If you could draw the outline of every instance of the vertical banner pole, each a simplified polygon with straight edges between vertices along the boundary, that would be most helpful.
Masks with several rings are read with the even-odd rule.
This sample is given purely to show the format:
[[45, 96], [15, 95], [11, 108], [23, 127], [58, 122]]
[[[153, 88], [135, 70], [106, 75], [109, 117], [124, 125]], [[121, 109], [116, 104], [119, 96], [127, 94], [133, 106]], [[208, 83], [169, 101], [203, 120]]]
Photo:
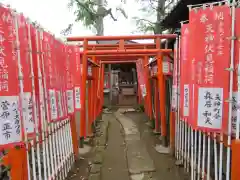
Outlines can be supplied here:
[[[175, 105], [176, 112], [175, 110], [175, 123], [176, 121], [175, 136], [176, 140], [175, 141], [175, 148], [176, 146], [175, 155], [177, 160], [179, 160], [179, 104], [180, 106], [179, 99], [180, 95], [178, 89], [179, 91], [179, 84], [178, 80], [179, 80], [178, 76], [179, 72], [178, 72], [179, 70], [178, 65], [179, 67], [180, 45], [180, 36], [176, 38], [176, 44], [175, 48], [176, 54], [175, 71], [175, 87], [175, 97], [177, 99], [173, 102], [177, 105]], [[175, 102], [176, 100], [176, 103]]]
[[[27, 24], [28, 42], [28, 55], [30, 59], [31, 76], [32, 82], [32, 93], [33, 111], [33, 115], [35, 123], [36, 138], [37, 158], [37, 163], [38, 169], [42, 169], [41, 164], [40, 153], [40, 144], [39, 139], [40, 141], [39, 135], [40, 137], [39, 130], [39, 122], [37, 114], [37, 107], [36, 96], [36, 92], [34, 82], [34, 71], [33, 60], [32, 53], [33, 53], [31, 41], [31, 34], [30, 21], [28, 20]], [[42, 173], [40, 170], [38, 173], [38, 179], [41, 180], [42, 180]]]
[[188, 126], [187, 122], [183, 122], [184, 124], [184, 168], [187, 169], [187, 163], [188, 165], [187, 156], [187, 147], [188, 141], [187, 140]]
[[105, 66], [103, 63], [101, 72], [101, 76], [100, 83], [101, 81], [100, 92], [100, 96], [101, 100], [100, 107], [100, 112], [101, 114], [103, 103], [104, 105], [104, 91], [103, 93], [104, 87], [104, 76]]
[[194, 131], [194, 168], [193, 166], [194, 170], [194, 180], [196, 180], [197, 176], [197, 151], [198, 153], [197, 148], [197, 132], [199, 131], [195, 130]]
[[198, 164], [197, 171], [197, 175], [198, 173], [197, 180], [200, 180], [201, 176], [201, 155], [202, 151], [201, 153], [202, 145], [201, 147], [202, 143], [201, 144], [202, 140], [202, 135], [201, 131], [198, 131], [199, 138], [198, 139], [198, 161], [197, 166]]
[[[41, 65], [43, 74], [42, 73], [43, 91], [44, 101], [46, 112], [44, 113], [46, 113], [43, 118], [43, 123], [44, 127], [43, 131], [47, 132], [46, 137], [46, 145], [47, 163], [47, 169], [48, 173], [47, 178], [52, 177], [54, 171], [53, 152], [53, 143], [52, 139], [53, 136], [51, 127], [49, 126], [50, 120], [50, 115], [49, 111], [50, 111], [49, 107], [48, 88], [46, 82], [47, 84], [47, 75], [45, 70], [46, 64], [45, 66], [46, 61], [48, 61], [50, 60], [45, 58], [47, 57], [43, 55], [43, 40], [44, 42], [43, 35], [43, 30], [41, 27], [40, 32], [40, 38], [37, 37], [39, 41], [36, 43], [39, 43], [39, 50], [41, 53], [41, 60], [39, 56], [39, 61], [41, 61]], [[45, 51], [46, 54], [51, 53], [50, 49], [49, 49]], [[51, 45], [49, 44], [48, 44], [49, 46]]]
[[174, 47], [174, 62], [173, 82], [173, 86], [171, 106], [170, 117], [170, 150], [172, 155], [176, 157], [178, 156], [176, 155], [177, 149], [177, 138], [178, 140], [176, 124], [177, 120], [177, 108], [178, 110], [177, 103], [177, 92], [176, 94], [177, 89], [176, 85], [177, 75], [177, 67], [178, 59], [179, 43], [179, 39], [180, 38], [176, 37], [176, 41]]
[[[88, 115], [87, 122], [88, 120], [87, 125], [87, 137], [93, 136], [92, 135], [92, 131], [91, 127], [92, 121], [92, 84], [93, 86], [92, 82], [93, 82], [92, 78], [93, 78], [92, 74], [91, 75], [90, 79], [88, 79], [88, 84], [87, 88], [88, 92], [87, 94], [88, 94], [86, 98], [87, 98], [88, 105], [87, 112]], [[90, 64], [91, 68], [91, 70], [92, 72], [90, 73], [93, 73], [93, 68]]]
[[231, 154], [231, 144], [232, 126], [232, 113], [233, 89], [233, 84], [234, 64], [235, 40], [234, 41], [235, 35], [235, 16], [236, 6], [235, 8], [236, 1], [234, 0], [233, 1], [231, 5], [231, 14], [232, 20], [231, 25], [232, 23], [231, 32], [231, 48], [230, 65], [229, 69], [230, 73], [230, 77], [229, 92], [229, 97], [228, 122], [228, 129], [227, 148], [227, 157], [226, 172], [226, 176], [227, 174], [226, 180], [230, 180], [230, 172]]
[[181, 134], [180, 127], [180, 53], [181, 49], [180, 44], [181, 46], [181, 37], [179, 37], [181, 36], [177, 37], [177, 42], [176, 46], [177, 50], [176, 54], [177, 60], [176, 64], [177, 72], [176, 77], [177, 75], [176, 84], [176, 122], [177, 126], [176, 130], [177, 134], [177, 141], [176, 139], [177, 147], [177, 158], [179, 161], [180, 157], [179, 159], [180, 151], [180, 144], [181, 140], [179, 139]]
[[211, 134], [209, 133], [207, 134], [208, 138], [208, 142], [207, 145], [208, 143], [207, 148], [208, 152], [207, 157], [207, 180], [210, 180], [210, 162], [211, 164], [210, 159], [211, 159], [210, 156], [210, 144], [211, 146], [210, 142], [211, 138], [210, 140], [211, 136], [210, 138]]
[[21, 130], [22, 128], [23, 139], [25, 143], [26, 149], [25, 154], [26, 152], [27, 168], [28, 172], [27, 179], [30, 180], [31, 180], [30, 170], [29, 157], [29, 150], [28, 139], [26, 129], [26, 116], [23, 116], [23, 111], [24, 103], [23, 105], [24, 99], [24, 94], [23, 79], [23, 75], [21, 67], [21, 61], [20, 46], [19, 35], [18, 28], [19, 30], [18, 24], [18, 20], [16, 11], [14, 11], [13, 14], [14, 27], [16, 34], [15, 47], [14, 51], [15, 50], [17, 55], [18, 73], [19, 84], [20, 92], [20, 100], [19, 104], [20, 108], [20, 116], [22, 120], [21, 125], [22, 125]]
[[202, 171], [201, 174], [201, 178], [204, 179], [205, 177], [205, 163], [206, 149], [206, 134], [207, 133], [203, 132], [203, 146], [202, 161], [202, 169], [201, 167]]
[[194, 143], [193, 140], [194, 142], [193, 136], [194, 138], [193, 134], [193, 130], [191, 127], [191, 180], [194, 180], [194, 160], [193, 155], [194, 157], [194, 151], [193, 153], [194, 148], [193, 145], [194, 147]]

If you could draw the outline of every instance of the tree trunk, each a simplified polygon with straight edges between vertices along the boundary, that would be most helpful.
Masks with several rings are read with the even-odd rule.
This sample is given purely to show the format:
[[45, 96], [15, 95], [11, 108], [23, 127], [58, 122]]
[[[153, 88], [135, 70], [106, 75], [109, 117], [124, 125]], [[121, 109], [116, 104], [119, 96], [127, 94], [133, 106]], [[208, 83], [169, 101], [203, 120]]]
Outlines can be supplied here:
[[162, 28], [160, 23], [163, 16], [164, 16], [164, 12], [165, 0], [158, 0], [157, 11], [157, 22], [155, 26], [155, 32], [153, 33], [157, 34], [161, 34], [162, 32]]
[[[103, 21], [104, 17], [102, 16], [98, 16], [97, 20], [96, 21], [96, 26], [97, 34], [95, 35], [100, 36], [104, 35], [104, 25]], [[97, 12], [100, 12], [102, 10], [103, 6], [103, 0], [99, 0], [97, 1], [98, 7]]]
[[[104, 16], [99, 16], [96, 21], [96, 26], [97, 34], [95, 35], [100, 36], [104, 35]], [[108, 67], [109, 74], [110, 78], [110, 82], [109, 97], [109, 103], [111, 104], [109, 104], [111, 107], [112, 99], [112, 83], [111, 78], [112, 80], [111, 68], [111, 64], [109, 64]], [[103, 7], [103, 2], [104, 4], [103, 0], [99, 0], [97, 1], [98, 5], [98, 9], [97, 11], [99, 15], [101, 11], [102, 11]]]

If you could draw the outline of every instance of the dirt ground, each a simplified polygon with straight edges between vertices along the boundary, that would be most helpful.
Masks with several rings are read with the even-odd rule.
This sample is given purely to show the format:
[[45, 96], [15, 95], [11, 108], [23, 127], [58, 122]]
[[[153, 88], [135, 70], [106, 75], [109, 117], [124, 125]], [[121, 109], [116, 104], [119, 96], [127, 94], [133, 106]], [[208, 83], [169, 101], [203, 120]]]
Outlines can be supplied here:
[[[101, 173], [99, 180], [129, 180], [130, 178], [127, 165], [126, 153], [126, 149], [121, 125], [116, 119], [112, 118], [109, 122], [108, 136], [108, 140], [106, 148], [104, 154], [103, 162], [101, 166]], [[184, 173], [183, 168], [176, 167], [174, 158], [168, 155], [159, 154], [154, 148], [156, 144], [159, 144], [159, 138], [152, 133], [152, 129], [146, 125], [146, 117], [143, 113], [129, 112], [124, 115], [133, 120], [137, 125], [141, 135], [141, 138], [146, 145], [148, 153], [153, 160], [156, 171], [152, 173], [152, 178], [159, 180], [189, 180], [188, 176]], [[85, 155], [84, 160], [78, 160], [73, 168], [69, 174], [67, 180], [87, 180], [89, 175], [89, 160], [95, 155], [91, 152]]]
[[187, 175], [183, 170], [183, 168], [180, 168], [175, 165], [175, 159], [171, 157], [170, 156], [170, 155], [161, 154], [159, 153], [154, 149], [155, 145], [160, 143], [160, 141], [158, 137], [153, 135], [152, 131], [149, 126], [146, 125], [146, 118], [145, 114], [141, 113], [131, 112], [129, 112], [125, 114], [125, 115], [130, 118], [134, 120], [134, 121], [138, 126], [139, 130], [141, 134], [141, 138], [145, 141], [148, 152], [153, 160], [156, 170], [157, 171], [153, 173], [153, 177], [158, 180], [187, 180], [189, 179]]
[[89, 152], [89, 153], [83, 156], [76, 161], [73, 167], [69, 173], [68, 174], [68, 178], [67, 176], [66, 180], [87, 180], [89, 175], [89, 161], [93, 156], [93, 152]]

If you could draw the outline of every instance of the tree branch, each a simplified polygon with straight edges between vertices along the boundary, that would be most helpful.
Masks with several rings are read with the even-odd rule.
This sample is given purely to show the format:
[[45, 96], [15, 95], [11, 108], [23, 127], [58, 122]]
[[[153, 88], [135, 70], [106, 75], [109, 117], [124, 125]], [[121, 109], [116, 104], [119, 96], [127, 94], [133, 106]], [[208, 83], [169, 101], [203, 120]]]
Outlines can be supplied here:
[[147, 22], [152, 25], [155, 25], [156, 23], [146, 19], [140, 18], [135, 17], [135, 19], [134, 17], [135, 21], [143, 21]]
[[117, 19], [113, 16], [111, 7], [108, 11], [108, 13], [114, 21], [117, 21]]
[[77, 4], [86, 10], [86, 11], [92, 16], [93, 20], [96, 15], [93, 11], [89, 9], [86, 5], [78, 0], [74, 0]]
[[[149, 0], [150, 2], [150, 4], [151, 8], [157, 11], [158, 10], [156, 6], [155, 8], [154, 5], [153, 0]], [[155, 2], [156, 2], [156, 1], [155, 0]]]

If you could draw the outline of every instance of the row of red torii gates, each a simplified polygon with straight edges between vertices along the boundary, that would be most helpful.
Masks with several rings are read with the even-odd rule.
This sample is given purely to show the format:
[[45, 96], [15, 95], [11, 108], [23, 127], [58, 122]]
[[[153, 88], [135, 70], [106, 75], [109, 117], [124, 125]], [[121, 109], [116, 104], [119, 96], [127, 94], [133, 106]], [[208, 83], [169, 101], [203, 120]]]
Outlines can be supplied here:
[[[144, 105], [145, 111], [151, 121], [154, 117], [152, 110], [153, 108], [155, 113], [159, 113], [160, 118], [160, 122], [156, 120], [154, 125], [155, 131], [160, 133], [163, 140], [166, 140], [167, 133], [166, 112], [165, 101], [166, 103], [166, 94], [165, 75], [162, 70], [163, 68], [163, 61], [164, 57], [173, 60], [172, 54], [173, 50], [167, 48], [166, 44], [162, 49], [161, 43], [163, 39], [167, 44], [170, 39], [177, 39], [177, 34], [160, 34], [158, 35], [143, 35], [121, 36], [100, 36], [78, 37], [68, 37], [67, 42], [83, 42], [80, 46], [82, 48], [81, 55], [82, 66], [84, 67], [91, 66], [92, 70], [92, 76], [89, 76], [87, 68], [83, 68], [81, 84], [82, 90], [81, 97], [81, 105], [80, 136], [82, 140], [86, 137], [92, 135], [92, 130], [90, 125], [87, 131], [86, 128], [86, 123], [92, 124], [101, 113], [103, 102], [104, 72], [104, 64], [135, 63], [140, 59], [142, 59], [144, 73], [142, 71], [147, 92], [144, 98]], [[173, 120], [170, 120], [170, 135], [171, 133], [170, 141], [171, 147], [174, 148], [174, 140], [175, 132]], [[149, 79], [154, 78], [155, 89], [154, 93], [160, 93], [154, 95], [154, 99], [155, 103], [152, 103], [151, 90]], [[119, 44], [89, 44], [90, 41], [114, 41], [119, 41]], [[142, 43], [126, 44], [127, 40], [153, 40], [153, 43]], [[86, 111], [86, 84], [87, 80], [90, 85], [88, 89], [88, 111]], [[150, 75], [149, 66], [158, 65], [157, 66], [158, 72]], [[88, 122], [86, 122], [86, 113], [88, 113]], [[154, 57], [153, 61], [149, 62], [150, 57]], [[156, 104], [160, 99], [160, 106]], [[75, 147], [75, 152], [78, 152], [76, 145]]]

